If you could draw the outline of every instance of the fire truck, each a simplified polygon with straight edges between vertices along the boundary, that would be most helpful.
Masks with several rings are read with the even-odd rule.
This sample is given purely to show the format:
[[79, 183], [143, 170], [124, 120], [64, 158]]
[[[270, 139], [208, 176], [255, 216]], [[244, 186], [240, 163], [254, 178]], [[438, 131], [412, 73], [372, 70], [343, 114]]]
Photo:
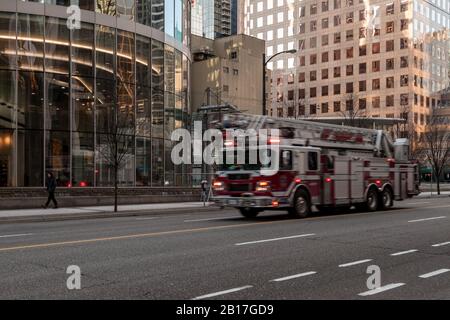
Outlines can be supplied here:
[[[390, 209], [396, 200], [401, 200], [419, 194], [419, 176], [417, 163], [408, 159], [409, 143], [407, 139], [398, 139], [393, 143], [386, 133], [380, 130], [343, 126], [299, 120], [274, 118], [241, 114], [232, 115], [221, 123], [222, 128], [257, 129], [278, 129], [279, 137], [275, 139], [267, 138], [267, 144], [277, 143], [277, 148], [273, 149], [272, 159], [278, 160], [278, 170], [265, 175], [262, 164], [222, 164], [217, 168], [212, 186], [213, 190], [212, 200], [219, 206], [237, 208], [244, 217], [251, 218], [256, 217], [262, 210], [286, 210], [294, 217], [304, 218], [311, 214], [313, 205], [320, 211], [326, 212], [342, 208], [349, 209], [354, 206], [359, 210], [375, 211]], [[223, 152], [231, 145], [225, 140]], [[244, 148], [252, 148], [245, 144]]]

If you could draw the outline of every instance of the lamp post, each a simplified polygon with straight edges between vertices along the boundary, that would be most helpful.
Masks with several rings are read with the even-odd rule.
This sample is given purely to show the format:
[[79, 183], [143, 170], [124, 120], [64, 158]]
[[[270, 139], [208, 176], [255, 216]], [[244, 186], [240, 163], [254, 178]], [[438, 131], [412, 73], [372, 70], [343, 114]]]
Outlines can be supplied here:
[[272, 59], [281, 54], [287, 53], [294, 54], [298, 51], [296, 49], [292, 49], [290, 50], [286, 50], [278, 53], [272, 56], [268, 59], [266, 61], [266, 56], [264, 52], [263, 55], [263, 100], [262, 113], [263, 115], [267, 115], [266, 101], [266, 69], [267, 65]]

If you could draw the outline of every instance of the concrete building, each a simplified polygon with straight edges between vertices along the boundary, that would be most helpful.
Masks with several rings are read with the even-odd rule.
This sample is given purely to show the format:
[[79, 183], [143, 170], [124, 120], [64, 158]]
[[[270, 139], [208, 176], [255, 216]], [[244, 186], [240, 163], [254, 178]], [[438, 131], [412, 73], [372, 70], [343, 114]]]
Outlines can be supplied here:
[[[419, 132], [423, 129], [431, 110], [438, 102], [433, 97], [435, 93], [448, 86], [449, 50], [450, 4], [447, 0], [267, 0], [245, 0], [243, 22], [245, 33], [266, 40], [266, 53], [268, 57], [285, 50], [297, 49], [297, 55], [287, 54], [280, 55], [267, 65], [272, 71], [272, 101], [268, 104], [269, 115], [284, 117], [331, 117], [350, 113], [356, 116], [410, 119]], [[409, 135], [406, 130], [400, 134]]]
[[194, 0], [192, 6], [191, 16], [192, 30], [192, 34], [197, 36], [204, 37], [211, 39], [214, 39], [227, 36], [232, 35], [232, 0]]
[[193, 60], [191, 81], [192, 85], [192, 102], [193, 112], [203, 105], [220, 105], [226, 103], [236, 106], [240, 111], [255, 114], [261, 114], [262, 110], [262, 58], [265, 48], [264, 41], [256, 38], [244, 35], [236, 35], [214, 40], [193, 36], [192, 41]]

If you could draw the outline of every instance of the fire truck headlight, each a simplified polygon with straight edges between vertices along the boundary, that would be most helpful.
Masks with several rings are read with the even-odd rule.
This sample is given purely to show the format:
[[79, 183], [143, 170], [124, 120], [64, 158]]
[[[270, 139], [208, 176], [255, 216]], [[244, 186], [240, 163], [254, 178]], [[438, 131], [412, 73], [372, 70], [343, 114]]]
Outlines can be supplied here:
[[259, 191], [269, 191], [270, 189], [270, 182], [268, 181], [258, 181], [256, 185], [256, 189], [254, 190]]
[[224, 183], [220, 181], [214, 181], [213, 185], [213, 189], [216, 191], [223, 191], [224, 189]]

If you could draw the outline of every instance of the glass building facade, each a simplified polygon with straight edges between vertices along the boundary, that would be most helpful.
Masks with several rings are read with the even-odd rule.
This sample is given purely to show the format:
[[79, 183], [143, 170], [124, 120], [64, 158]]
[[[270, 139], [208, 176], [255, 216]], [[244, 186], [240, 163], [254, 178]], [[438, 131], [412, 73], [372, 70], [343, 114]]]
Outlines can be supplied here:
[[[45, 172], [52, 171], [61, 187], [105, 187], [113, 185], [113, 169], [102, 155], [108, 143], [114, 120], [121, 114], [126, 114], [133, 142], [118, 176], [121, 186], [190, 186], [189, 166], [174, 166], [170, 157], [173, 142], [169, 139], [174, 128], [188, 126], [190, 114], [190, 90], [189, 86], [190, 58], [189, 44], [190, 26], [189, 18], [190, 0], [30, 0], [0, 3], [0, 187], [42, 187], [45, 183]], [[66, 7], [74, 4], [81, 8], [81, 29], [68, 29]]]

